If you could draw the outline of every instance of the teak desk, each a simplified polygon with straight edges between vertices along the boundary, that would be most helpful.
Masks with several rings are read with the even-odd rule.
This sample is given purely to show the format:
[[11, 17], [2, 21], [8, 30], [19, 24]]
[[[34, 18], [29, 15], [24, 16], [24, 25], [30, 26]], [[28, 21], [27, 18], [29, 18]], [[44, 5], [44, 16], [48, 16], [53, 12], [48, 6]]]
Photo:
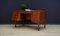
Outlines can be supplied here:
[[42, 10], [34, 10], [30, 11], [18, 10], [14, 10], [13, 13], [12, 17], [12, 21], [14, 21], [15, 25], [16, 28], [16, 22], [18, 21], [22, 21], [24, 19], [21, 18], [21, 14], [29, 14], [31, 16], [27, 16], [27, 19], [32, 21], [33, 22], [38, 24], [38, 32], [40, 30], [40, 26], [39, 26], [42, 21], [44, 22], [44, 30], [46, 27], [47, 16], [47, 12], [49, 12], [45, 9], [40, 9]]

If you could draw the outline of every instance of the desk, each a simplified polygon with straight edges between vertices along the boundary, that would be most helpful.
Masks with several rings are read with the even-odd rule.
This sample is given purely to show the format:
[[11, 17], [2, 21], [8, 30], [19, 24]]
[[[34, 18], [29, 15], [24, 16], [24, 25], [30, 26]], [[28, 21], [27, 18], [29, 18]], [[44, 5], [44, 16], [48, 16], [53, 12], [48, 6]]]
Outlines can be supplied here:
[[44, 29], [46, 29], [46, 23], [47, 19], [46, 16], [47, 18], [47, 13], [48, 11], [44, 9], [40, 9], [42, 10], [34, 10], [30, 11], [18, 10], [14, 10], [12, 16], [12, 21], [14, 21], [15, 25], [16, 28], [16, 22], [18, 21], [22, 21], [21, 14], [29, 14], [29, 16], [27, 16], [27, 19], [32, 21], [33, 22], [38, 24], [38, 32], [40, 30], [40, 26], [39, 26], [42, 21], [44, 22]]

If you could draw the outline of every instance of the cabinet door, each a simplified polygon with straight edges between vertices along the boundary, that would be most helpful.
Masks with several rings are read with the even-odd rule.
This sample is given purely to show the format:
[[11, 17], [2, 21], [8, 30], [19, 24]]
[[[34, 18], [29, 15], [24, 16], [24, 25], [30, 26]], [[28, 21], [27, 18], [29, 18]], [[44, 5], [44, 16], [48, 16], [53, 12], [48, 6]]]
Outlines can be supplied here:
[[33, 12], [31, 16], [31, 21], [35, 23], [38, 23], [40, 20], [40, 12], [37, 10], [33, 11]]
[[13, 15], [12, 16], [12, 20], [15, 21], [19, 21], [20, 19], [20, 13], [18, 11], [14, 11]]

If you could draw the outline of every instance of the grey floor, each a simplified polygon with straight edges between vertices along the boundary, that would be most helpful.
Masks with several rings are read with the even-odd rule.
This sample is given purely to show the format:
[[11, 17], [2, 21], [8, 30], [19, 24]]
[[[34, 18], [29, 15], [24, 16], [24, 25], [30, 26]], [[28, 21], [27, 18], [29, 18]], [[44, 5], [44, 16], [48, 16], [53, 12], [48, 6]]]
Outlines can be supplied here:
[[60, 36], [60, 25], [46, 25], [46, 30], [44, 30], [43, 25], [40, 25], [41, 29], [39, 32], [37, 29], [37, 25], [26, 25], [26, 27], [19, 27], [15, 28], [14, 25], [0, 25], [0, 36]]

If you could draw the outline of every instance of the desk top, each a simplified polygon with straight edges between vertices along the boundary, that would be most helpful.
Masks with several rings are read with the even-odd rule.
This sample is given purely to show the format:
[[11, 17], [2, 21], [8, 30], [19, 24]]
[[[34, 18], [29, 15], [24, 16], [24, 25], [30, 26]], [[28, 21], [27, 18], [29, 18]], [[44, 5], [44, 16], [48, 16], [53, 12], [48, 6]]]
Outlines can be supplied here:
[[46, 10], [35, 10], [29, 11], [19, 10], [15, 10], [14, 9], [13, 14], [16, 13], [16, 14], [25, 13], [29, 14], [28, 13], [30, 14], [31, 13], [42, 13], [40, 12], [45, 13], [48, 11]]

